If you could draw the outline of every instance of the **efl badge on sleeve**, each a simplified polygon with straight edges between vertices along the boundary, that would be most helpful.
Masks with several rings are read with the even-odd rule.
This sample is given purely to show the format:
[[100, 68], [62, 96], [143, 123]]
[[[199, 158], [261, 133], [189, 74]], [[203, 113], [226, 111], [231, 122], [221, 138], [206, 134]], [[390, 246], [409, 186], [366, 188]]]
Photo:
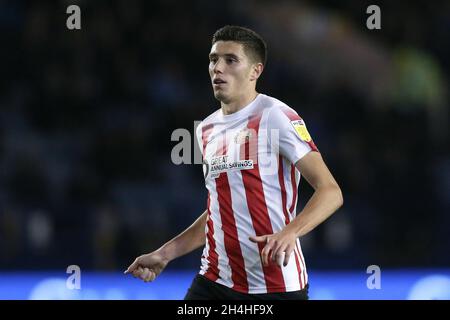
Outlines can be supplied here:
[[303, 120], [294, 120], [296, 121], [291, 121], [291, 123], [296, 131], [298, 135], [301, 139], [302, 140], [306, 142], [310, 142], [312, 139], [309, 133]]

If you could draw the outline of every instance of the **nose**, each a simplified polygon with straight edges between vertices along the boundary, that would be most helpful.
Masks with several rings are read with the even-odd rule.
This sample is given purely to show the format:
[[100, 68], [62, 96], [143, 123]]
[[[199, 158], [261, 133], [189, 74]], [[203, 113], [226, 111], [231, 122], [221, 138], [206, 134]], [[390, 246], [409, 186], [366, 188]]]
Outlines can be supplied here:
[[223, 71], [223, 64], [222, 59], [218, 59], [215, 63], [212, 68], [214, 73], [222, 73]]

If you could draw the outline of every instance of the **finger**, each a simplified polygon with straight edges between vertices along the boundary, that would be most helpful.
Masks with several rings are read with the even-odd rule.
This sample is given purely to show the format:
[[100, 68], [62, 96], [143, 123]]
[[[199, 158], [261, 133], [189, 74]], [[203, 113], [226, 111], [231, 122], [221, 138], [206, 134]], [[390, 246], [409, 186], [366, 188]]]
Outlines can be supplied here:
[[268, 235], [267, 237], [267, 235], [262, 235], [264, 236], [251, 236], [250, 235], [249, 240], [255, 243], [262, 243], [267, 242]]
[[266, 259], [267, 261], [267, 256], [270, 249], [267, 245], [266, 245], [261, 252], [261, 259], [264, 266], [268, 265], [267, 264]]
[[282, 245], [275, 245], [272, 251], [272, 255], [270, 261], [278, 266], [280, 266], [281, 268], [283, 257], [284, 259], [284, 246]]
[[142, 268], [142, 271], [139, 275], [139, 279], [144, 280], [145, 280], [145, 277], [149, 270], [146, 268]]
[[138, 267], [139, 263], [138, 264], [138, 259], [134, 259], [136, 260], [127, 268], [128, 269], [124, 271], [124, 274], [128, 274], [132, 272]]
[[268, 266], [269, 264], [269, 258], [272, 250], [272, 246], [269, 242], [263, 249], [261, 252], [261, 256], [263, 263], [264, 266]]
[[148, 275], [147, 281], [150, 282], [154, 281], [156, 277], [156, 273], [154, 271], [150, 270], [149, 277]]
[[280, 266], [281, 266], [281, 260], [282, 260], [284, 252], [280, 246], [272, 251], [271, 262], [272, 262]]
[[139, 278], [142, 273], [142, 271], [141, 271], [137, 269], [132, 272], [133, 277], [138, 278]]
[[142, 275], [143, 269], [143, 268], [139, 266], [139, 267], [132, 272], [132, 275], [136, 278], [140, 277], [141, 273]]
[[273, 249], [272, 247], [272, 252], [271, 259], [269, 259], [273, 262], [277, 262], [279, 258], [279, 256], [282, 251], [280, 246], [276, 245], [274, 245]]
[[290, 247], [289, 246], [285, 252], [285, 255], [284, 259], [283, 266], [287, 266], [289, 262], [291, 255], [293, 251], [293, 248]]
[[270, 259], [271, 261], [276, 263], [278, 261], [279, 257], [279, 255], [285, 250], [281, 250], [283, 249], [283, 246], [278, 243], [279, 242], [275, 240], [273, 243], [271, 259]]
[[156, 277], [155, 272], [153, 270], [149, 269], [149, 271], [147, 275], [145, 280], [146, 282], [150, 282], [154, 280]]
[[144, 268], [142, 273], [139, 278], [144, 281], [145, 281], [150, 274], [150, 270], [148, 268]]
[[282, 267], [285, 256], [285, 251], [280, 249], [279, 249], [275, 255], [275, 260], [274, 260], [277, 266]]

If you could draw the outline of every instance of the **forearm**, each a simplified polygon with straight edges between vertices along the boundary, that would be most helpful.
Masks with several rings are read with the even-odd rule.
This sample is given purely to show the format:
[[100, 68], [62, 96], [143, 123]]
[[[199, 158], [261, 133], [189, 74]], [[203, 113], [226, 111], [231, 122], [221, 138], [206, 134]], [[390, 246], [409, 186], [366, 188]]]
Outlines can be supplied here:
[[295, 233], [297, 237], [304, 236], [329, 217], [338, 209], [342, 206], [343, 202], [342, 192], [337, 185], [329, 185], [319, 188], [317, 188], [312, 196], [307, 203], [304, 208], [290, 224], [286, 228], [287, 230]]
[[193, 224], [177, 236], [166, 243], [159, 249], [158, 249], [165, 258], [169, 261], [179, 257], [188, 253], [204, 245], [205, 243], [205, 228], [207, 217], [207, 211], [205, 211]]

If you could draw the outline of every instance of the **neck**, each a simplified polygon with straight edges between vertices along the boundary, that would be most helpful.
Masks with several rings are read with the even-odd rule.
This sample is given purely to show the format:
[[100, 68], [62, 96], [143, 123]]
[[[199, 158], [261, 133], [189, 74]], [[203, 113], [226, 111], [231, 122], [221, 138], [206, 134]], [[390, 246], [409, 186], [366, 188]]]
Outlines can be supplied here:
[[236, 112], [242, 109], [249, 104], [255, 99], [258, 94], [258, 92], [254, 91], [242, 97], [240, 97], [228, 103], [222, 101], [221, 104], [222, 111], [224, 115], [228, 115]]

